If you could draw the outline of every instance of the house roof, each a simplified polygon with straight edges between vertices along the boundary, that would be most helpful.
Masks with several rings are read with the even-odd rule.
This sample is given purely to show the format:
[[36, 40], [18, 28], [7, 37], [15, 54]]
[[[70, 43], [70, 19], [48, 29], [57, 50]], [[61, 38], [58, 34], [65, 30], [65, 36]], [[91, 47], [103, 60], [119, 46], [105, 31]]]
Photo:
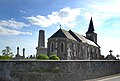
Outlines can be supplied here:
[[60, 28], [58, 31], [53, 34], [50, 38], [66, 38], [71, 39], [77, 41], [69, 32], [65, 30]]

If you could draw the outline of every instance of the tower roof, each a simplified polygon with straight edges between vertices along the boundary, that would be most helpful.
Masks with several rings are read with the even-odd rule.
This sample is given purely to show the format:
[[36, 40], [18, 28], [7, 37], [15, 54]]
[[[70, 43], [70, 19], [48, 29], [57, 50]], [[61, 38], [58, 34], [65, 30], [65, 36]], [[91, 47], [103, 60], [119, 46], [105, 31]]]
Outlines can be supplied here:
[[86, 33], [94, 33], [94, 27], [92, 19], [92, 17], [91, 17], [88, 30]]

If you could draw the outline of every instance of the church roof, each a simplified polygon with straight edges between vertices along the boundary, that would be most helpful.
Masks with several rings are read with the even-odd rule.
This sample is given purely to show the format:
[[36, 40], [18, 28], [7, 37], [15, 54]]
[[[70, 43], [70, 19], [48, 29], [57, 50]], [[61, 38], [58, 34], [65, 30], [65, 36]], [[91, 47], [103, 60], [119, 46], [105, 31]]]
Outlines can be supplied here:
[[88, 30], [86, 33], [94, 33], [94, 27], [92, 19], [92, 17], [91, 17]]
[[99, 47], [99, 46], [92, 41], [88, 39], [84, 36], [74, 32], [70, 30], [69, 29], [69, 33], [72, 35], [74, 36], [72, 37], [75, 37], [77, 41], [81, 41], [81, 42], [89, 44], [94, 46]]
[[98, 45], [92, 41], [88, 39], [84, 36], [79, 34], [72, 31], [71, 30], [67, 31], [63, 29], [60, 29], [49, 38], [66, 38], [74, 40], [80, 42], [86, 43], [90, 45], [92, 45], [98, 47], [100, 46]]
[[69, 32], [65, 30], [60, 28], [57, 32], [53, 34], [50, 38], [66, 38], [71, 39], [76, 41], [76, 40]]

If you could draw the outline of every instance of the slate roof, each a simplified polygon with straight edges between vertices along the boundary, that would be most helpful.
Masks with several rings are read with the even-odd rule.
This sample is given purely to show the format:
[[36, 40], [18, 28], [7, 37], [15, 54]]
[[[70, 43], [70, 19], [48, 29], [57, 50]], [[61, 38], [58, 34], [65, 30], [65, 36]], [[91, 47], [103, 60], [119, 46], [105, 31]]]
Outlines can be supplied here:
[[94, 46], [99, 47], [99, 45], [88, 39], [84, 36], [74, 32], [70, 30], [69, 31], [69, 32], [72, 36], [76, 38], [76, 40], [81, 41], [81, 42], [89, 44]]
[[69, 32], [65, 30], [60, 28], [57, 32], [53, 34], [50, 38], [66, 38], [71, 39], [77, 41]]
[[88, 39], [84, 36], [79, 34], [72, 31], [71, 30], [67, 31], [63, 29], [60, 29], [49, 38], [66, 38], [74, 40], [80, 42], [86, 43], [94, 46], [99, 47], [99, 45]]

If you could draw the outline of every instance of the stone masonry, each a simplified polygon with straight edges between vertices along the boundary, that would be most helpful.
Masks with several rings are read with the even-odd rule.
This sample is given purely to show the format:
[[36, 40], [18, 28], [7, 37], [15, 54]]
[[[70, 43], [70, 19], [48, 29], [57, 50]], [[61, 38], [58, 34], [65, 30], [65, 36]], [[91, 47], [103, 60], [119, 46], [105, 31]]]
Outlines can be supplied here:
[[76, 60], [72, 61], [39, 61], [35, 60], [37, 61], [0, 61], [0, 81], [80, 81], [93, 78], [100, 77], [104, 76], [109, 75], [120, 73], [120, 61], [93, 61], [78, 61], [80, 60], [74, 61]]

